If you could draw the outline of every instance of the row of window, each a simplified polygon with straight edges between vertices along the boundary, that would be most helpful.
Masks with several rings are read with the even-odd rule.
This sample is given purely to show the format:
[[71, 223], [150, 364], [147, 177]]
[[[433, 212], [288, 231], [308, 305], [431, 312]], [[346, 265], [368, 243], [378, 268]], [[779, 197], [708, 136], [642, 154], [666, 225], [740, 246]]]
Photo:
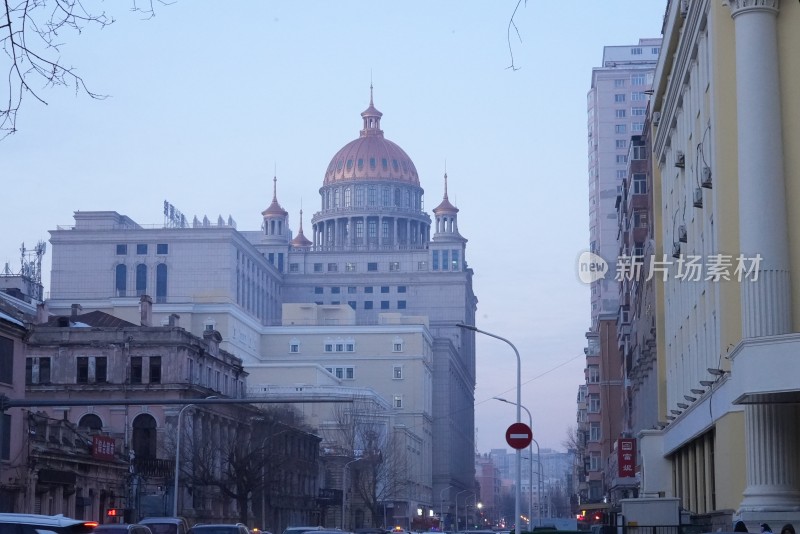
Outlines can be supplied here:
[[[326, 368], [327, 371], [340, 379], [351, 380], [355, 378], [355, 368], [351, 366], [332, 366]], [[404, 404], [403, 401], [403, 395], [393, 395], [392, 404], [395, 409], [402, 409]], [[402, 379], [402, 366], [397, 365], [393, 367], [393, 379]]]
[[461, 271], [459, 250], [432, 250], [432, 271]]
[[[347, 286], [346, 290], [347, 294], [356, 294], [358, 291], [358, 286]], [[334, 286], [329, 288], [331, 294], [338, 294], [342, 293], [342, 288], [338, 286]], [[368, 294], [374, 293], [374, 286], [363, 286], [363, 293]], [[407, 286], [396, 286], [396, 293], [407, 293]], [[380, 293], [385, 294], [390, 293], [390, 286], [380, 286]], [[314, 288], [314, 294], [324, 294], [324, 287], [318, 286]]]
[[[645, 116], [646, 112], [646, 108], [642, 107], [635, 107], [631, 109], [631, 116]], [[626, 118], [627, 109], [615, 109], [615, 118]]]
[[[636, 101], [641, 102], [646, 101], [647, 97], [646, 93], [642, 91], [635, 91], [630, 93], [630, 101]], [[614, 103], [624, 103], [626, 100], [626, 93], [614, 93]]]
[[[460, 271], [460, 250], [442, 251], [434, 250], [432, 253], [432, 270], [437, 271]], [[339, 263], [329, 262], [331, 263], [313, 263], [313, 273], [332, 272], [340, 272]], [[354, 262], [346, 262], [344, 265], [344, 272], [358, 272], [358, 264]], [[387, 263], [389, 272], [400, 272], [400, 262], [393, 261]], [[367, 272], [376, 272], [380, 271], [378, 262], [367, 262]], [[300, 273], [300, 263], [289, 263], [289, 273]], [[428, 261], [419, 261], [417, 264], [417, 271], [428, 271]]]
[[[163, 263], [156, 264], [156, 277], [155, 281], [156, 289], [156, 302], [165, 302], [167, 294], [167, 265]], [[115, 268], [115, 296], [120, 297], [128, 296], [128, 267], [124, 264], [118, 264]], [[135, 295], [140, 296], [148, 294], [148, 266], [145, 264], [137, 264], [135, 267]]]
[[[630, 51], [632, 56], [633, 55], [642, 55], [643, 53], [643, 48], [641, 47], [632, 47]], [[658, 55], [660, 52], [660, 47], [651, 47], [649, 52], [653, 55]]]
[[[148, 244], [135, 244], [135, 251], [136, 255], [148, 255], [149, 246]], [[156, 245], [156, 254], [161, 255], [168, 255], [169, 245], [167, 244], [161, 243]], [[128, 244], [116, 244], [116, 255], [128, 255]]]
[[[322, 196], [322, 210], [326, 209], [356, 206], [378, 206], [378, 187], [371, 186], [369, 187], [359, 187], [329, 188]], [[423, 204], [422, 195], [419, 190], [411, 188], [397, 188], [381, 187], [380, 191], [381, 195], [380, 206], [390, 206], [421, 209]], [[363, 160], [359, 158], [359, 170], [363, 169]], [[352, 168], [352, 160], [348, 160], [348, 171]], [[370, 158], [370, 162], [374, 162], [374, 158]], [[341, 159], [339, 167], [341, 169]]]
[[[616, 134], [627, 134], [627, 124], [615, 124], [614, 130]], [[637, 122], [631, 124], [631, 131], [634, 133], [640, 133], [643, 131], [644, 123]]]
[[[355, 352], [355, 340], [338, 340], [336, 341], [325, 341], [323, 345], [324, 352], [328, 353], [337, 352]], [[289, 342], [289, 353], [299, 353], [301, 344], [299, 340], [294, 339]], [[392, 343], [392, 352], [403, 352], [403, 347], [404, 345], [402, 339], [395, 339]], [[395, 378], [402, 378], [402, 376], [395, 376]]]
[[[387, 300], [384, 300], [379, 303], [380, 308], [376, 308], [373, 301], [364, 301], [362, 304], [362, 309], [367, 310], [377, 309], [386, 310], [391, 309], [391, 302]], [[396, 303], [396, 309], [400, 310], [407, 309], [407, 301], [403, 300], [398, 300]], [[354, 310], [358, 309], [358, 301], [347, 301], [347, 304]], [[340, 305], [342, 301], [335, 301], [330, 302], [331, 305]], [[325, 303], [321, 301], [315, 301], [315, 304], [320, 305], [324, 305]]]

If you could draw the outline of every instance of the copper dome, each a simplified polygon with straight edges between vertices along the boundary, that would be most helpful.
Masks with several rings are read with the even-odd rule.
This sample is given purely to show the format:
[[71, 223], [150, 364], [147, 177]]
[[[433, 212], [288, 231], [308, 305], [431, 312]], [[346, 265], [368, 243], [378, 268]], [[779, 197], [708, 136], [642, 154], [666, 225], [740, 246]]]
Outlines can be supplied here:
[[385, 180], [405, 182], [420, 186], [417, 171], [410, 157], [396, 144], [385, 138], [380, 127], [381, 112], [374, 107], [371, 94], [369, 107], [362, 114], [364, 125], [359, 138], [352, 141], [339, 150], [330, 162], [325, 175], [324, 185], [332, 185], [336, 182], [358, 180]]

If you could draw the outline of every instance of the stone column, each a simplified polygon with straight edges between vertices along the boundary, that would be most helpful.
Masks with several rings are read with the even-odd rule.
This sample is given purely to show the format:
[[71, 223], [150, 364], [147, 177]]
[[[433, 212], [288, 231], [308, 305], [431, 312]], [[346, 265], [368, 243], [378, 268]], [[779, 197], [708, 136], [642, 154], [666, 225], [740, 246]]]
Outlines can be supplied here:
[[[740, 253], [746, 258], [761, 257], [757, 281], [742, 280], [742, 332], [745, 339], [783, 334], [791, 331], [791, 292], [782, 142], [782, 133], [777, 38], [777, 22], [780, 0], [729, 0], [735, 31], [737, 119], [738, 123], [738, 164]], [[743, 517], [762, 517], [765, 512], [800, 510], [800, 491], [797, 455], [796, 407], [785, 405], [746, 405], [745, 416], [747, 485], [739, 508]]]

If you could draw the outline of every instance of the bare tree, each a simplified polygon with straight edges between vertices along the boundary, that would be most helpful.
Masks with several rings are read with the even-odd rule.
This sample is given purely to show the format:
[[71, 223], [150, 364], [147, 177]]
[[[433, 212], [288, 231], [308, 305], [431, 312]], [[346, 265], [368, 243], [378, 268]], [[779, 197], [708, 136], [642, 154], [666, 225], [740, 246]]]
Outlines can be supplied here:
[[[5, 0], [0, 20], [0, 43], [6, 56], [7, 66], [7, 96], [0, 105], [0, 140], [16, 131], [18, 113], [25, 97], [29, 96], [43, 104], [48, 104], [43, 95], [46, 89], [60, 86], [73, 88], [76, 93], [83, 93], [94, 99], [103, 99], [107, 96], [90, 90], [77, 68], [62, 62], [61, 51], [66, 35], [70, 33], [80, 34], [88, 27], [104, 28], [114, 22], [114, 18], [100, 7], [101, 0]], [[130, 10], [150, 18], [155, 14], [153, 0], [145, 0], [143, 4], [133, 0]]]

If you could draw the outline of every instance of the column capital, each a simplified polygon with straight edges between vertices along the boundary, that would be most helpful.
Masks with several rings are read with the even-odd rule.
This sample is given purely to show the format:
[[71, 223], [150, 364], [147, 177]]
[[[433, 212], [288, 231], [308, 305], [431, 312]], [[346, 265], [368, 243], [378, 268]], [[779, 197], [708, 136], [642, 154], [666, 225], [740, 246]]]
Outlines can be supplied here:
[[777, 16], [779, 10], [780, 0], [726, 0], [731, 12], [732, 19], [742, 14], [750, 12], [756, 12], [760, 11], [765, 12], [769, 12]]

